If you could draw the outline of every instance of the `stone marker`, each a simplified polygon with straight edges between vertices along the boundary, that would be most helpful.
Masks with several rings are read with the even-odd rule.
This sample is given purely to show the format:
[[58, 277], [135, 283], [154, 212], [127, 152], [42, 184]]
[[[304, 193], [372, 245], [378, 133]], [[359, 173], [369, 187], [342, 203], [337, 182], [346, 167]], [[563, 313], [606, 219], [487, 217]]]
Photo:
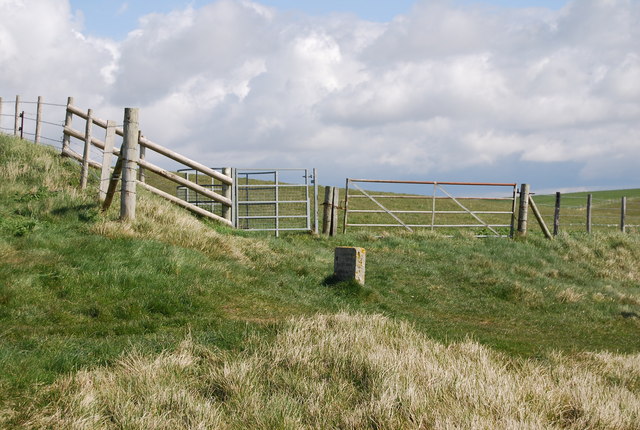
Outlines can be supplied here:
[[334, 268], [334, 276], [339, 281], [344, 281], [354, 279], [361, 284], [364, 285], [365, 279], [365, 269], [366, 251], [364, 248], [354, 247], [335, 247]]

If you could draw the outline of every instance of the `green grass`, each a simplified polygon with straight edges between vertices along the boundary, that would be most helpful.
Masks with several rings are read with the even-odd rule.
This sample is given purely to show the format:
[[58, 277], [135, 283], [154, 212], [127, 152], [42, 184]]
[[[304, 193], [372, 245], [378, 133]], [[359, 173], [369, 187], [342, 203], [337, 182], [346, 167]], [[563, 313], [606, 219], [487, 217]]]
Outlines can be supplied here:
[[[550, 242], [535, 234], [525, 240], [477, 239], [465, 233], [450, 238], [429, 232], [414, 234], [361, 231], [330, 238], [291, 233], [277, 240], [201, 221], [155, 196], [140, 191], [137, 221], [127, 224], [117, 221], [117, 207], [104, 214], [98, 210], [95, 181], [86, 192], [78, 191], [79, 166], [42, 147], [0, 135], [0, 402], [0, 425], [19, 426], [30, 414], [34, 394], [68, 373], [112, 364], [133, 348], [146, 355], [176, 348], [188, 336], [201, 345], [237, 354], [247, 348], [249, 338], [267, 342], [279, 334], [290, 318], [344, 312], [381, 315], [410, 323], [420, 334], [445, 344], [471, 339], [510, 357], [537, 358], [556, 350], [572, 356], [582, 351], [640, 352], [640, 236], [631, 233], [565, 234]], [[366, 286], [327, 282], [333, 268], [333, 251], [335, 246], [361, 246], [367, 249]]]

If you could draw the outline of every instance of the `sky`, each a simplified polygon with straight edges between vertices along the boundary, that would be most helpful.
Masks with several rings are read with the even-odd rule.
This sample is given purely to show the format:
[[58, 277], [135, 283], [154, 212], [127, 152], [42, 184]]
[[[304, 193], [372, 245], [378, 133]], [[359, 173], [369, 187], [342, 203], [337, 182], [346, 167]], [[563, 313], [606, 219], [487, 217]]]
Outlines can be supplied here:
[[0, 95], [7, 100], [20, 93], [24, 99], [43, 98], [63, 103], [72, 95], [81, 108], [91, 108], [102, 118], [120, 120], [124, 107], [140, 107], [140, 125], [147, 138], [211, 166], [258, 167], [318, 167], [320, 184], [341, 185], [346, 177], [434, 181], [528, 182], [536, 192], [640, 187], [640, 18], [640, 0], [495, 0], [489, 1], [455, 0], [338, 1], [306, 2], [287, 0], [160, 0], [156, 1], [62, 0], [0, 0]]

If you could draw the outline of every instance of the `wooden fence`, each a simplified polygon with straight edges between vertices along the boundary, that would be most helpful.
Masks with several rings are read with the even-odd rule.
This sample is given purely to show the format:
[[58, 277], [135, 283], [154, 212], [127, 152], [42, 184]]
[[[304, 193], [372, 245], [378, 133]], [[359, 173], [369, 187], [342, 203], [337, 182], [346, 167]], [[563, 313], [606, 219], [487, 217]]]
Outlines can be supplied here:
[[[114, 197], [118, 182], [122, 179], [121, 194], [121, 219], [135, 219], [136, 186], [140, 186], [195, 213], [210, 218], [233, 227], [231, 210], [233, 206], [232, 195], [233, 178], [210, 168], [149, 140], [140, 133], [138, 121], [138, 108], [125, 108], [123, 127], [118, 127], [115, 122], [96, 117], [91, 109], [85, 111], [74, 105], [74, 100], [70, 97], [67, 102], [62, 155], [78, 160], [82, 163], [81, 186], [86, 187], [89, 166], [101, 170], [99, 193], [104, 211], [109, 207]], [[223, 217], [167, 193], [146, 183], [143, 171], [150, 171], [181, 186], [186, 187], [223, 205], [226, 209]], [[182, 164], [222, 183], [223, 187], [222, 194], [211, 190], [147, 161], [147, 150]], [[70, 148], [71, 137], [84, 142], [84, 148], [81, 154]], [[84, 120], [84, 131], [79, 131], [72, 126], [75, 117]], [[92, 147], [100, 150], [102, 157], [101, 161], [93, 160], [90, 157]], [[104, 130], [104, 141], [94, 135], [93, 131], [94, 125]], [[122, 143], [119, 149], [115, 143], [116, 136], [122, 137]], [[113, 157], [117, 157], [115, 164], [112, 168]]]

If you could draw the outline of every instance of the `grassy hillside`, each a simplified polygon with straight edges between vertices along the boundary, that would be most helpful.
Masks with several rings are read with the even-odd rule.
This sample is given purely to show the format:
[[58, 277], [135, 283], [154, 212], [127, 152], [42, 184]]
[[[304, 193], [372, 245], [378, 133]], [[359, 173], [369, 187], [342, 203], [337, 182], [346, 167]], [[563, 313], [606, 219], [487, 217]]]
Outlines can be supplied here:
[[[470, 369], [463, 378], [464, 361], [450, 367], [441, 363], [465, 358], [466, 351], [478, 351], [472, 367], [501, 372], [506, 381], [541, 378], [540, 388], [506, 387], [501, 399], [516, 399], [502, 410], [486, 400], [467, 397], [468, 412], [449, 423], [519, 422], [536, 429], [536, 423], [579, 428], [634, 428], [626, 418], [608, 420], [605, 413], [585, 412], [602, 394], [582, 397], [562, 385], [586, 378], [608, 393], [607, 413], [638, 418], [640, 329], [640, 236], [615, 233], [561, 235], [555, 242], [532, 236], [526, 240], [478, 239], [462, 234], [450, 239], [433, 233], [397, 234], [358, 232], [330, 239], [297, 233], [280, 239], [259, 237], [204, 222], [153, 196], [140, 192], [137, 221], [127, 224], [117, 221], [117, 207], [104, 214], [98, 209], [94, 182], [86, 193], [77, 190], [79, 167], [44, 148], [0, 135], [0, 427], [72, 427], [87, 417], [100, 421], [98, 428], [172, 428], [164, 412], [194, 427], [214, 418], [223, 427], [299, 428], [354, 427], [412, 428], [415, 419], [423, 419], [426, 426], [444, 426], [457, 383], [484, 386], [483, 378]], [[416, 399], [432, 397], [418, 388], [434, 374], [416, 372], [412, 364], [366, 354], [377, 349], [413, 350], [421, 363], [430, 348], [442, 352], [431, 359], [453, 372], [442, 380], [441, 408], [432, 410]], [[367, 249], [367, 286], [350, 283], [330, 283], [335, 245], [363, 246]], [[330, 348], [332, 337], [345, 331], [366, 343], [340, 344], [340, 353]], [[335, 415], [341, 403], [355, 414], [340, 423]], [[517, 415], [529, 400], [540, 406], [528, 415]], [[326, 381], [326, 386], [307, 387], [311, 377]], [[310, 325], [326, 324], [326, 340]], [[182, 402], [190, 404], [189, 417], [181, 416]], [[271, 411], [259, 423], [255, 415], [259, 410]], [[203, 415], [206, 408], [220, 413], [211, 419]], [[337, 314], [339, 323], [317, 322]], [[135, 415], [147, 406], [152, 413], [141, 417]], [[415, 387], [406, 376], [416, 374]], [[316, 399], [300, 403], [295, 398]], [[295, 340], [304, 335], [306, 344]]]

